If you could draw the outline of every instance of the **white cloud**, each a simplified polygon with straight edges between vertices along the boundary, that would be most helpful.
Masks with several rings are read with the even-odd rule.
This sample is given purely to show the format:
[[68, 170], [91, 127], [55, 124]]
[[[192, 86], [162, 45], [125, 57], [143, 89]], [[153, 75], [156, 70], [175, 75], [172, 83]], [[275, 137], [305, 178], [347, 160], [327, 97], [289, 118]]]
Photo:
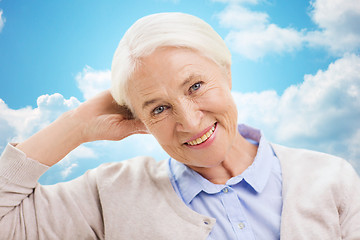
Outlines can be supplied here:
[[249, 59], [253, 60], [257, 60], [262, 58], [268, 54], [274, 53], [278, 54], [286, 52], [292, 52], [297, 49], [301, 48], [302, 44], [302, 34], [293, 29], [289, 28], [281, 28], [273, 24], [271, 24], [262, 29], [253, 29], [246, 31], [231, 31], [227, 36], [225, 40], [232, 48], [236, 52]]
[[71, 165], [67, 167], [62, 171], [61, 170], [61, 174], [64, 179], [69, 176], [70, 172], [71, 174], [73, 170], [73, 168], [78, 167], [78, 164], [76, 163], [72, 163]]
[[247, 3], [256, 4], [260, 1], [252, 0], [215, 0], [228, 4], [223, 11], [216, 15], [221, 26], [229, 28], [229, 32], [225, 39], [231, 49], [235, 52], [246, 58], [253, 60], [258, 60], [269, 54], [280, 54], [290, 52], [301, 49], [305, 45], [311, 47], [320, 47], [328, 49], [331, 54], [337, 56], [343, 56], [344, 53], [357, 52], [360, 48], [360, 5], [358, 0], [315, 0], [310, 2], [311, 7], [310, 16], [313, 22], [317, 25], [318, 29], [314, 30], [301, 29], [301, 30], [288, 27], [283, 28], [269, 21], [270, 17], [267, 13], [254, 11], [244, 6]]
[[102, 71], [98, 70], [95, 70], [88, 66], [87, 66], [83, 69], [82, 73], [78, 73], [76, 77], [76, 80], [79, 88], [82, 92], [85, 99], [89, 99], [97, 94], [102, 91], [110, 88], [111, 82], [111, 74], [110, 70], [106, 70]]
[[60, 169], [62, 169], [60, 173], [63, 179], [67, 178], [72, 172], [73, 172], [74, 168], [78, 167], [79, 165], [78, 161], [81, 159], [88, 159], [97, 158], [98, 156], [95, 152], [93, 148], [93, 146], [89, 146], [89, 144], [82, 144], [75, 149], [71, 152], [63, 159], [57, 164], [62, 168]]
[[[234, 97], [239, 110], [239, 122], [243, 122], [263, 129], [269, 139], [283, 144], [314, 149], [327, 152], [345, 157], [354, 163], [360, 159], [360, 83], [360, 57], [353, 54], [349, 54], [329, 65], [328, 69], [324, 71], [320, 70], [314, 75], [306, 75], [302, 84], [295, 86], [290, 86], [280, 97], [275, 91], [268, 91], [257, 93], [248, 93], [244, 94], [235, 92]], [[360, 171], [360, 162], [357, 163]]]
[[303, 40], [303, 32], [290, 28], [282, 28], [274, 24], [269, 23], [269, 15], [263, 12], [256, 12], [237, 4], [230, 4], [221, 12], [217, 16], [221, 25], [231, 29], [225, 40], [233, 51], [251, 60], [258, 60], [268, 54], [275, 53], [291, 52], [297, 49], [301, 48]]
[[[80, 103], [74, 96], [66, 100], [59, 92], [52, 95], [43, 95], [37, 98], [37, 108], [28, 107], [17, 109], [12, 109], [8, 107], [4, 101], [0, 99], [0, 151], [3, 150], [8, 142], [20, 142], [28, 138], [35, 133], [52, 122], [64, 112], [77, 107]], [[84, 146], [81, 146], [68, 155], [72, 162], [66, 159], [61, 163], [64, 170], [61, 176], [67, 176], [77, 164], [73, 162], [84, 157], [88, 158], [96, 156], [92, 149]]]
[[1, 32], [3, 28], [6, 21], [5, 17], [3, 17], [3, 11], [4, 10], [0, 9], [0, 32]]
[[19, 109], [12, 109], [7, 106], [5, 102], [0, 99], [0, 120], [3, 124], [2, 125], [4, 128], [11, 129], [11, 136], [14, 136], [10, 139], [5, 139], [8, 141], [21, 141], [27, 138], [57, 118], [62, 113], [79, 105], [79, 102], [76, 98], [72, 97], [70, 99], [66, 99], [60, 94], [56, 93], [52, 95], [44, 95], [40, 96], [37, 100], [37, 108], [26, 107]]
[[312, 10], [310, 13], [313, 22], [319, 26], [320, 30], [312, 31], [307, 34], [307, 41], [312, 46], [322, 46], [328, 48], [330, 52], [336, 55], [341, 55], [346, 52], [350, 52], [357, 51], [360, 47], [360, 4], [358, 0], [317, 0], [311, 2]]
[[225, 27], [238, 29], [243, 30], [255, 29], [258, 30], [263, 30], [268, 23], [269, 16], [265, 13], [261, 12], [255, 12], [248, 9], [244, 7], [237, 5], [231, 5], [226, 8], [216, 16], [220, 19], [219, 20], [221, 25]]

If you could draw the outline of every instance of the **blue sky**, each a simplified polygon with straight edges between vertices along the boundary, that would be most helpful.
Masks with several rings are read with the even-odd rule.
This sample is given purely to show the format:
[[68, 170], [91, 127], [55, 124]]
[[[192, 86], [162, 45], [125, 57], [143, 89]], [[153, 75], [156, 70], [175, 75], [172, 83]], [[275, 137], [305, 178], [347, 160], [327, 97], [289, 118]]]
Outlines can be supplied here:
[[[0, 151], [10, 141], [21, 141], [48, 124], [63, 112], [70, 109], [109, 86], [110, 82], [110, 68], [113, 54], [124, 32], [136, 19], [149, 14], [167, 11], [178, 11], [193, 14], [205, 20], [224, 38], [232, 53], [233, 94], [239, 110], [239, 121], [260, 128], [270, 141], [290, 146], [302, 147], [330, 153], [347, 158], [360, 173], [360, 27], [360, 4], [355, 0], [293, 0], [207, 0], [187, 1], [183, 0], [113, 1], [17, 1], [1, 0], [0, 8]], [[152, 155], [158, 160], [168, 158], [151, 136], [133, 136], [121, 142], [96, 142], [81, 146], [43, 176], [41, 182], [47, 184], [68, 180], [78, 176], [88, 169], [109, 161], [119, 161], [139, 155]]]

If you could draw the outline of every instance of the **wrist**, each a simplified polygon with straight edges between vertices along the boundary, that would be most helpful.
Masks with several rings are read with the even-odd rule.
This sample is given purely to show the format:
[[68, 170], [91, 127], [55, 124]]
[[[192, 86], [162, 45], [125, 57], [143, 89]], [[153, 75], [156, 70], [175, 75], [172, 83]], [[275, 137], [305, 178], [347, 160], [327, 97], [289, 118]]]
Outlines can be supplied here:
[[63, 137], [67, 139], [72, 143], [70, 144], [76, 147], [83, 143], [88, 142], [86, 135], [85, 137], [86, 122], [81, 115], [77, 112], [77, 108], [69, 111], [62, 114], [54, 123], [58, 125], [60, 129], [64, 129], [64, 135]]
[[66, 156], [70, 152], [81, 144], [83, 140], [81, 133], [82, 126], [76, 118], [74, 118], [72, 111], [63, 114], [56, 120], [48, 126], [38, 132], [23, 142], [17, 145], [16, 147], [25, 153], [28, 157], [38, 161], [48, 166], [52, 166]]

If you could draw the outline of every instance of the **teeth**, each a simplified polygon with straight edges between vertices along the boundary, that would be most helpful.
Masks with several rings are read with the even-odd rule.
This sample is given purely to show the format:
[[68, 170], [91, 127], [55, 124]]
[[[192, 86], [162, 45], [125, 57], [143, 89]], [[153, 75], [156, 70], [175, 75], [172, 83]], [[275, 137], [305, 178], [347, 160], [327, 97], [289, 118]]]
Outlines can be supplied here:
[[215, 129], [215, 127], [214, 125], [211, 129], [202, 136], [192, 141], [187, 142], [187, 144], [191, 145], [192, 146], [197, 145], [207, 140], [213, 133]]

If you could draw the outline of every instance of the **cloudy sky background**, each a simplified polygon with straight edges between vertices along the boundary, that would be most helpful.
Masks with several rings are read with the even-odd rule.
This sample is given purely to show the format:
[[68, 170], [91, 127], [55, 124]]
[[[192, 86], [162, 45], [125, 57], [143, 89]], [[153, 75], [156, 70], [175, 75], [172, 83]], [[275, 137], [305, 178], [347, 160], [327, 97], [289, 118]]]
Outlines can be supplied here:
[[[210, 0], [188, 1], [184, 0], [112, 1], [101, 2], [95, 1], [20, 1], [1, 0], [0, 8], [0, 152], [11, 141], [22, 141], [57, 118], [62, 113], [72, 108], [110, 86], [110, 69], [112, 57], [119, 41], [126, 30], [136, 19], [152, 13], [168, 11], [178, 11], [193, 14], [207, 21], [225, 40], [233, 54], [233, 95], [238, 107], [239, 121], [261, 129], [269, 141], [286, 145], [326, 152], [348, 159], [360, 174], [360, 5], [358, 0]], [[120, 142], [102, 141], [81, 145], [41, 178], [41, 183], [48, 184], [72, 179], [104, 162], [120, 161], [139, 155], [149, 155], [160, 160], [168, 157], [150, 135], [130, 137]]]

